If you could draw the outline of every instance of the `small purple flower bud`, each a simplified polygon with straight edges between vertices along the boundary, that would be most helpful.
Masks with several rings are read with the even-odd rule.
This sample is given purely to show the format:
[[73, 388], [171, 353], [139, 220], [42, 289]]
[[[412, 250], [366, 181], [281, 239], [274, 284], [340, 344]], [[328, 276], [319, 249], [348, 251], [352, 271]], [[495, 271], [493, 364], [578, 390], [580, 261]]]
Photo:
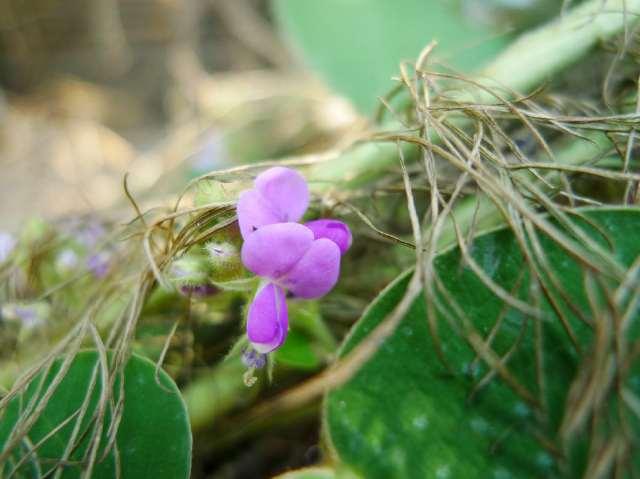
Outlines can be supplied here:
[[258, 352], [251, 348], [247, 348], [242, 355], [242, 362], [246, 367], [256, 369], [262, 369], [266, 364], [266, 355]]
[[102, 251], [91, 255], [87, 258], [86, 265], [87, 267], [92, 273], [96, 278], [101, 279], [105, 277], [108, 273], [110, 269], [111, 265], [111, 254], [105, 251]]
[[5, 262], [9, 257], [15, 248], [17, 242], [13, 235], [9, 233], [4, 232], [0, 232], [0, 263]]
[[320, 219], [305, 223], [305, 226], [313, 231], [315, 239], [326, 238], [334, 242], [340, 249], [341, 254], [343, 254], [350, 248], [352, 241], [352, 236], [349, 227], [344, 223], [340, 221], [331, 219]]

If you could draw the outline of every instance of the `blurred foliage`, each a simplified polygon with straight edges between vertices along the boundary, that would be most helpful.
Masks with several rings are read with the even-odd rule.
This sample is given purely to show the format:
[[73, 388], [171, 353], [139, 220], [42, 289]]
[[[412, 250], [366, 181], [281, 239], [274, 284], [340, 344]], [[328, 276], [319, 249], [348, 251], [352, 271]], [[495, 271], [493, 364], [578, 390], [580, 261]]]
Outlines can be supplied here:
[[485, 26], [464, 17], [454, 3], [435, 0], [398, 0], [391, 2], [380, 0], [301, 2], [294, 0], [275, 0], [274, 10], [280, 26], [303, 56], [307, 64], [324, 78], [334, 90], [349, 98], [359, 110], [367, 114], [372, 113], [379, 103], [378, 98], [387, 93], [391, 84], [391, 77], [397, 74], [400, 62], [415, 59], [423, 48], [432, 40], [438, 41], [437, 55], [453, 67], [469, 71], [482, 65], [508, 43], [506, 37], [494, 38], [495, 33]]

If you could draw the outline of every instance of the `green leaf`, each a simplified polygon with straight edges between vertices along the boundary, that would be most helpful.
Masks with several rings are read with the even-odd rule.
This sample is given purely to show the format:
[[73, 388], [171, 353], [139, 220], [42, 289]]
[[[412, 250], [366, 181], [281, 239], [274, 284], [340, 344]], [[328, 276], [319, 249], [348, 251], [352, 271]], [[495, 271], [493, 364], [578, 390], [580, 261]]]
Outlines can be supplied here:
[[[327, 395], [324, 412], [327, 435], [338, 458], [367, 478], [583, 477], [589, 452], [591, 427], [588, 414], [566, 445], [559, 438], [559, 429], [564, 417], [575, 410], [564, 407], [580, 398], [569, 399], [569, 388], [590, 361], [594, 344], [594, 328], [585, 325], [569, 308], [569, 302], [590, 318], [595, 316], [587, 298], [585, 269], [550, 238], [540, 234], [540, 245], [555, 277], [561, 282], [551, 289], [549, 270], [542, 277], [575, 334], [582, 352], [576, 350], [540, 289], [533, 289], [522, 252], [511, 230], [502, 229], [474, 238], [471, 253], [476, 262], [494, 282], [523, 301], [542, 310], [545, 320], [538, 320], [504, 304], [465, 263], [458, 248], [437, 256], [434, 265], [446, 297], [441, 290], [433, 299], [454, 318], [462, 310], [470, 327], [437, 313], [437, 332], [447, 367], [438, 357], [434, 337], [430, 332], [425, 299], [420, 295], [395, 331], [349, 382]], [[628, 269], [640, 256], [640, 211], [636, 209], [585, 210], [572, 217], [572, 223], [599, 245], [590, 249], [589, 258], [595, 258], [598, 249], [606, 249], [616, 263]], [[342, 357], [360, 343], [401, 301], [411, 275], [405, 273], [380, 294], [356, 325], [341, 350]], [[490, 369], [486, 362], [479, 360], [468, 342], [472, 329], [484, 340], [494, 331], [491, 348], [499, 358], [512, 351], [505, 364], [513, 379], [531, 394], [535, 403], [529, 403], [496, 375], [480, 387]], [[599, 275], [595, 283], [600, 286], [590, 298], [606, 311], [604, 292], [612, 293], [619, 284], [612, 276]], [[638, 337], [640, 306], [632, 306], [630, 328], [622, 347]], [[640, 393], [640, 365], [637, 360], [630, 368], [626, 386], [636, 394]], [[613, 430], [621, 417], [605, 409], [600, 412], [601, 432]], [[628, 411], [621, 413], [626, 427], [640, 433], [639, 420]], [[557, 449], [564, 460], [556, 458], [540, 444], [542, 438]], [[537, 375], [538, 359], [545, 386], [542, 390]], [[629, 297], [639, 294], [637, 276]], [[454, 300], [460, 310], [454, 315]], [[583, 238], [579, 244], [588, 247]]]
[[320, 360], [312, 348], [310, 339], [300, 332], [293, 330], [288, 335], [286, 340], [282, 346], [277, 350], [275, 358], [277, 363], [281, 363], [297, 369], [308, 370], [315, 370], [320, 364]]
[[288, 305], [290, 328], [286, 341], [275, 353], [276, 363], [303, 370], [315, 370], [324, 362], [334, 355], [337, 348], [337, 344], [330, 330], [325, 323], [321, 315], [318, 302], [314, 301], [290, 301]]
[[496, 38], [492, 32], [468, 18], [464, 18], [455, 2], [445, 2], [438, 0], [325, 0], [317, 2], [294, 0], [275, 0], [273, 6], [278, 25], [311, 68], [318, 72], [331, 87], [351, 100], [360, 111], [370, 114], [378, 105], [377, 97], [384, 95], [394, 87], [392, 77], [398, 75], [400, 62], [415, 61], [422, 49], [434, 39], [439, 43], [435, 56], [453, 67], [467, 71], [481, 66], [498, 52], [506, 43], [506, 38]]
[[[189, 477], [191, 460], [191, 432], [184, 403], [174, 382], [165, 372], [159, 371], [156, 377], [156, 366], [147, 359], [134, 355], [127, 362], [124, 372], [124, 406], [116, 438], [117, 461], [113, 448], [94, 468], [90, 478], [115, 478], [119, 461], [120, 477], [141, 478], [146, 477], [174, 479]], [[43, 441], [15, 477], [25, 478], [40, 477], [33, 472], [36, 465], [43, 475], [51, 469], [56, 459], [62, 458], [80, 418], [81, 422], [77, 441], [78, 445], [71, 453], [62, 477], [71, 478], [81, 477], [82, 467], [78, 464], [88, 451], [88, 439], [95, 430], [96, 422], [91, 420], [97, 410], [98, 399], [102, 388], [98, 354], [94, 351], [84, 351], [77, 355], [39, 417], [22, 442], [23, 446], [14, 452], [11, 460], [4, 464], [5, 475], [12, 470], [21, 456], [31, 447]], [[35, 398], [39, 401], [61, 368], [62, 362], [58, 359], [45, 375], [41, 374], [34, 378], [25, 392], [11, 401], [0, 422], [0, 446], [5, 447], [10, 433], [18, 418]], [[122, 381], [118, 378], [113, 389], [113, 401], [109, 404], [103, 426], [97, 457], [102, 459], [114, 409], [121, 397], [120, 388]], [[97, 381], [84, 412], [74, 416], [82, 407], [92, 383], [93, 372], [98, 371]], [[73, 418], [48, 438], [48, 434], [69, 418]]]

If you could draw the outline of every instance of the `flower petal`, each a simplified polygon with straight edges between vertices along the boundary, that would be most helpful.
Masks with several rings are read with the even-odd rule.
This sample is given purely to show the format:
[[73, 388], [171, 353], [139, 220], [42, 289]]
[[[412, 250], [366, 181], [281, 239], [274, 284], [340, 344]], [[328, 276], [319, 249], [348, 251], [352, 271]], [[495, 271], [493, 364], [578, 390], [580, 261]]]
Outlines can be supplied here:
[[278, 223], [264, 226], [249, 235], [242, 246], [241, 255], [244, 266], [256, 275], [274, 279], [286, 274], [303, 255], [307, 252], [314, 240], [312, 231], [303, 225], [296, 223]]
[[309, 299], [322, 296], [329, 292], [337, 282], [340, 270], [340, 250], [336, 243], [326, 238], [322, 238], [314, 241], [306, 253], [293, 267], [287, 274], [277, 280], [278, 284], [288, 289], [298, 297]]
[[270, 224], [278, 223], [282, 221], [264, 197], [256, 189], [251, 189], [242, 192], [239, 197], [236, 208], [239, 226], [242, 237], [246, 239], [248, 235], [262, 226]]
[[315, 239], [326, 238], [337, 244], [342, 254], [343, 254], [350, 248], [352, 241], [352, 236], [349, 227], [344, 223], [340, 221], [331, 219], [320, 219], [305, 223], [306, 226], [313, 231]]
[[257, 293], [249, 309], [247, 324], [247, 335], [255, 350], [259, 353], [265, 354], [272, 351], [280, 346], [285, 340], [288, 330], [288, 315], [284, 290], [271, 282], [261, 288]]
[[255, 182], [255, 188], [268, 203], [274, 213], [280, 218], [278, 222], [296, 222], [302, 217], [309, 204], [309, 192], [307, 184], [303, 176], [293, 169], [282, 167], [274, 167], [265, 171], [256, 177]]

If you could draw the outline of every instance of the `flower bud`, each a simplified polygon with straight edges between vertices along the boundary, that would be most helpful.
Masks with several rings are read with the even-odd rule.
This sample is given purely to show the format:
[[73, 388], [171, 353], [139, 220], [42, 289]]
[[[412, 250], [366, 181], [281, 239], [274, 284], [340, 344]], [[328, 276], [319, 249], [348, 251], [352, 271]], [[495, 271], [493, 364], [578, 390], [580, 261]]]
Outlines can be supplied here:
[[205, 246], [212, 268], [211, 277], [214, 282], [225, 282], [239, 278], [242, 272], [239, 250], [232, 242], [210, 242]]
[[211, 283], [209, 277], [210, 268], [207, 259], [204, 255], [192, 254], [186, 254], [172, 263], [169, 272], [169, 279], [183, 295], [190, 295], [202, 297], [214, 294], [217, 290]]
[[241, 359], [243, 364], [248, 368], [258, 369], [262, 369], [266, 364], [266, 355], [258, 352], [253, 349], [249, 347], [243, 353]]

